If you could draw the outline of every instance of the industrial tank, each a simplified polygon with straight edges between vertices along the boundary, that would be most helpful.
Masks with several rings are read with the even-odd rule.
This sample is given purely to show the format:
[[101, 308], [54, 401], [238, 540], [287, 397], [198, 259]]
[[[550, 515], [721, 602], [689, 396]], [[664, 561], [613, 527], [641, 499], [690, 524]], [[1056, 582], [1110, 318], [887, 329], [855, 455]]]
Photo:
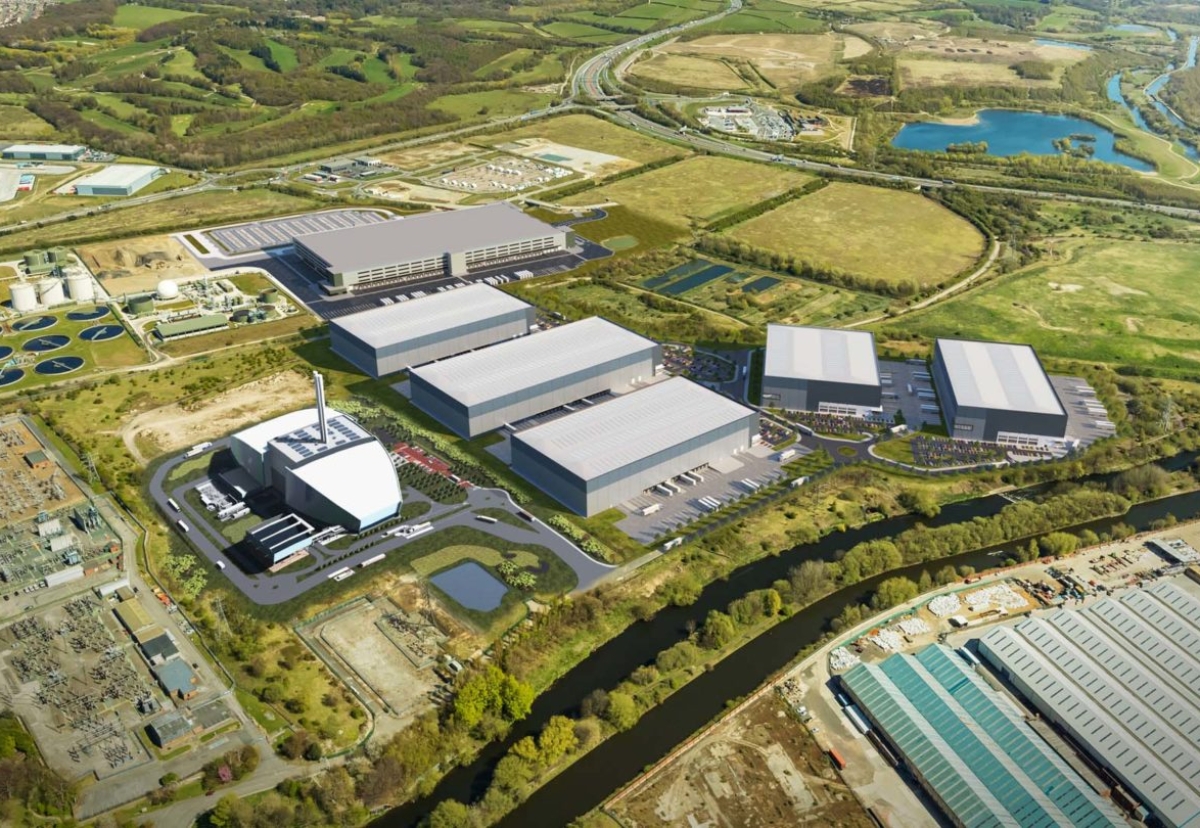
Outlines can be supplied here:
[[66, 301], [63, 286], [62, 280], [55, 278], [47, 278], [37, 282], [37, 293], [40, 303], [47, 307], [61, 304]]
[[135, 315], [147, 314], [155, 312], [155, 307], [153, 297], [148, 294], [136, 294], [129, 297], [127, 302], [128, 310]]
[[170, 301], [179, 298], [180, 292], [178, 284], [174, 281], [169, 279], [160, 281], [157, 286], [156, 291], [158, 299], [165, 301]]
[[260, 295], [259, 300], [262, 304], [273, 305], [279, 301], [279, 291], [275, 288], [266, 288]]
[[83, 274], [76, 273], [68, 276], [66, 280], [66, 288], [69, 297], [76, 302], [81, 303], [91, 302], [95, 300], [95, 294], [94, 285], [90, 276]]
[[37, 299], [35, 287], [31, 283], [19, 282], [12, 285], [10, 290], [13, 310], [22, 313], [34, 310], [37, 306]]

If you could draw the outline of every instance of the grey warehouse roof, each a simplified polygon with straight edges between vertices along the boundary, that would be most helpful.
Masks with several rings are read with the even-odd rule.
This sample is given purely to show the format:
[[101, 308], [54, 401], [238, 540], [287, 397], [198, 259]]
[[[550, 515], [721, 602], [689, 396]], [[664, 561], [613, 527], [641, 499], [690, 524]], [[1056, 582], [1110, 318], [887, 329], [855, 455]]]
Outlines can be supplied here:
[[957, 824], [972, 828], [1096, 828], [1128, 825], [1110, 801], [1101, 798], [1030, 726], [1010, 702], [990, 687], [962, 658], [944, 645], [931, 645], [915, 655], [893, 655], [879, 664], [860, 663], [841, 678], [875, 725], [881, 728], [909, 764], [951, 811]]
[[106, 167], [101, 170], [78, 179], [71, 183], [75, 186], [130, 186], [141, 181], [144, 176], [160, 169], [156, 166], [129, 164], [114, 164]]
[[764, 372], [767, 376], [861, 385], [880, 386], [880, 381], [873, 335], [869, 332], [771, 324], [767, 329], [766, 355]]
[[1033, 349], [1029, 345], [945, 339], [938, 339], [937, 343], [958, 406], [1046, 414], [1064, 415], [1065, 411]]
[[980, 638], [980, 650], [991, 662], [1001, 664], [1019, 687], [1103, 762], [1168, 826], [1200, 826], [1200, 599], [1166, 579], [1146, 589], [1128, 591], [1118, 599], [1106, 598], [1081, 610], [1061, 610], [1046, 616], [1028, 618], [1011, 627], [995, 627]]
[[589, 480], [755, 414], [752, 410], [686, 379], [674, 377], [593, 407], [515, 434], [512, 439], [521, 441], [584, 480]]
[[329, 325], [342, 329], [375, 349], [416, 339], [440, 332], [527, 308], [527, 304], [497, 289], [480, 282], [462, 288], [332, 319]]
[[583, 370], [609, 360], [652, 350], [656, 343], [599, 317], [592, 317], [545, 331], [515, 339], [414, 369], [412, 373], [464, 405], [471, 406]]
[[433, 212], [395, 220], [330, 230], [300, 236], [295, 239], [327, 263], [333, 272], [350, 272], [390, 265], [400, 262], [432, 258], [451, 253], [474, 250], [524, 239], [537, 238], [561, 231], [527, 215], [506, 201], [480, 207], [444, 212]]

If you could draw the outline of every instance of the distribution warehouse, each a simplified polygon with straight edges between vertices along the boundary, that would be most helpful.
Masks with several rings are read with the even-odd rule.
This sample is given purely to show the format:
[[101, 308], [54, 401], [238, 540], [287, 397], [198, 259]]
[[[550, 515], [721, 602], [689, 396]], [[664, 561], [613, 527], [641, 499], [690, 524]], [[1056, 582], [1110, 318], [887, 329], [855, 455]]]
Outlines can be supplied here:
[[260, 487], [270, 486], [279, 491], [288, 507], [305, 516], [330, 525], [341, 525], [356, 533], [396, 515], [401, 503], [399, 483], [388, 452], [380, 442], [350, 418], [325, 406], [322, 380], [319, 374], [314, 374], [318, 407], [285, 414], [239, 432], [231, 438], [232, 453], [239, 466]]
[[1200, 598], [1170, 580], [1161, 580], [1148, 588], [1127, 591], [1118, 599], [1109, 597], [1078, 610], [1063, 610], [989, 630], [979, 640], [979, 652], [1050, 721], [1056, 724], [1114, 775], [1168, 828], [1200, 827]]
[[957, 653], [943, 645], [931, 645], [916, 655], [895, 654], [878, 664], [859, 663], [841, 677], [844, 688], [925, 789], [959, 827], [974, 828], [1009, 826], [1099, 827], [1128, 825], [1114, 805], [1101, 796], [1044, 741], [1009, 700], [990, 687]]
[[73, 184], [76, 194], [80, 196], [130, 196], [139, 191], [166, 172], [163, 168], [149, 165], [129, 164], [112, 164], [100, 170], [77, 179]]
[[873, 335], [869, 332], [768, 324], [762, 395], [763, 404], [775, 408], [856, 416], [881, 411], [882, 391]]
[[601, 318], [593, 317], [414, 369], [410, 375], [412, 402], [462, 436], [471, 437], [607, 391], [621, 391], [653, 378], [662, 358], [660, 345]]
[[483, 284], [474, 284], [459, 289], [335, 318], [330, 323], [331, 346], [334, 352], [375, 378], [526, 334], [533, 325], [536, 313], [533, 307], [503, 292]]
[[720, 461], [751, 446], [758, 429], [758, 413], [684, 378], [675, 377], [533, 428], [513, 434], [511, 441], [512, 468], [576, 513], [590, 516], [634, 497], [664, 480]]
[[395, 220], [326, 231], [295, 237], [295, 252], [329, 282], [323, 287], [331, 293], [343, 293], [359, 285], [386, 282], [403, 282], [438, 276], [461, 276], [484, 265], [536, 257], [552, 251], [565, 251], [571, 244], [572, 232], [540, 222], [505, 201], [485, 206], [446, 212], [434, 212]]
[[1068, 416], [1033, 349], [1028, 345], [943, 339], [937, 339], [934, 350], [932, 374], [939, 395], [949, 435], [953, 438], [1002, 443], [1031, 448], [1061, 445], [1066, 434]]
[[47, 144], [12, 144], [0, 151], [0, 158], [7, 160], [31, 160], [52, 161], [75, 160], [81, 159], [87, 151], [86, 147], [75, 145]]

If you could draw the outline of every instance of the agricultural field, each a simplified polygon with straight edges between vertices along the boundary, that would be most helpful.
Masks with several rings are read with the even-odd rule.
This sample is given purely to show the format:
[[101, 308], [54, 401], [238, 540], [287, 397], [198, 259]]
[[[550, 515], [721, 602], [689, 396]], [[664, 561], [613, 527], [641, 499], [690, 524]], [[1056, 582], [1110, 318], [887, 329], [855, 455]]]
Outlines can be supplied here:
[[34, 115], [22, 107], [10, 105], [0, 105], [0, 138], [7, 139], [37, 139], [46, 138], [54, 134], [54, 129], [50, 124]]
[[543, 120], [509, 131], [472, 140], [494, 147], [530, 139], [538, 139], [624, 158], [642, 165], [674, 156], [691, 152], [640, 134], [604, 119], [580, 114], [572, 114]]
[[826, 31], [829, 25], [825, 22], [808, 16], [794, 6], [775, 0], [749, 0], [741, 11], [708, 25], [692, 30], [691, 34], [763, 34], [775, 32], [784, 33], [816, 33]]
[[476, 117], [501, 117], [517, 115], [544, 107], [554, 98], [551, 94], [530, 92], [519, 89], [500, 89], [443, 96], [430, 104], [430, 108], [453, 116], [458, 119], [468, 119]]
[[1200, 248], [1189, 243], [1086, 239], [1065, 241], [1055, 246], [1053, 258], [985, 285], [926, 310], [906, 316], [903, 323], [881, 325], [881, 335], [900, 330], [930, 336], [954, 336], [1028, 342], [1044, 356], [1104, 362], [1119, 366], [1134, 365], [1193, 376], [1200, 370], [1200, 311], [1196, 310], [1194, 274], [1200, 265]]
[[172, 20], [194, 16], [192, 12], [150, 6], [136, 5], [124, 5], [118, 7], [114, 18], [113, 25], [119, 28], [128, 28], [141, 31], [155, 25]]
[[679, 227], [705, 225], [724, 216], [802, 185], [811, 180], [811, 176], [792, 171], [783, 171], [764, 165], [713, 156], [696, 157], [564, 199], [563, 204], [594, 204], [612, 200], [631, 210]]
[[[1064, 68], [1088, 58], [1088, 51], [1062, 46], [1000, 40], [942, 36], [935, 40], [923, 39], [908, 41], [899, 54], [898, 64], [902, 81], [906, 86], [971, 86], [1000, 85], [1030, 87], [1055, 87], [1059, 85]], [[1049, 78], [1023, 77], [1013, 67], [1022, 64], [1038, 67], [1050, 74]]]
[[719, 59], [712, 59], [679, 54], [669, 54], [657, 49], [633, 65], [629, 73], [636, 79], [648, 80], [683, 89], [695, 89], [719, 91], [732, 91], [750, 89], [752, 84], [744, 78], [728, 63]]
[[922, 290], [951, 279], [973, 264], [984, 249], [984, 238], [973, 225], [945, 208], [915, 193], [842, 183], [835, 183], [732, 228], [725, 235], [748, 245], [819, 266], [881, 282], [886, 286], [908, 283]]
[[[859, 57], [869, 53], [872, 48], [868, 42], [857, 37], [833, 33], [819, 34], [780, 34], [770, 35], [748, 34], [712, 35], [693, 40], [672, 42], [657, 49], [662, 54], [702, 59], [722, 65], [720, 61], [749, 62], [760, 75], [777, 88], [793, 86], [828, 75], [840, 59]], [[668, 57], [665, 63], [669, 66], [672, 58]]]

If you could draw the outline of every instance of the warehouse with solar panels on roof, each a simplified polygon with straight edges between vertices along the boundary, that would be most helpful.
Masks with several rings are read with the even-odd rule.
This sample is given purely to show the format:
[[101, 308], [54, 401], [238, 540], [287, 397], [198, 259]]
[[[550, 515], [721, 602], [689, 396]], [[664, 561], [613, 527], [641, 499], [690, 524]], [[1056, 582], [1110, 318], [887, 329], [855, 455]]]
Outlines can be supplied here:
[[992, 627], [978, 641], [980, 655], [1045, 717], [1083, 748], [1163, 825], [1169, 828], [1200, 827], [1200, 596], [1185, 579], [1172, 579], [1103, 599], [1085, 607], [1026, 618], [1011, 626]]
[[533, 307], [495, 288], [482, 284], [472, 284], [458, 289], [334, 318], [329, 323], [332, 351], [375, 378], [527, 334], [534, 325], [536, 312]]
[[577, 514], [590, 516], [628, 500], [663, 481], [721, 461], [751, 447], [758, 432], [758, 413], [682, 377], [674, 377], [532, 428], [514, 433], [511, 438], [512, 469]]
[[873, 336], [870, 332], [768, 324], [761, 402], [767, 407], [861, 417], [882, 413], [882, 389]]
[[299, 236], [294, 239], [295, 253], [326, 280], [323, 289], [332, 294], [345, 293], [358, 286], [385, 283], [399, 283], [444, 276], [466, 276], [470, 271], [501, 262], [517, 262], [568, 249], [574, 240], [571, 231], [543, 223], [505, 201], [485, 206], [442, 212], [432, 212], [389, 221], [337, 229]]
[[951, 438], [999, 443], [1022, 448], [1053, 448], [1065, 445], [1068, 415], [1035, 352], [1029, 345], [945, 339], [938, 339], [935, 344], [931, 374], [939, 397], [948, 433]]
[[472, 437], [605, 392], [626, 390], [653, 378], [662, 361], [661, 345], [600, 318], [593, 317], [414, 369], [410, 375], [412, 402], [461, 436]]
[[1031, 825], [1046, 828], [1125, 828], [1129, 825], [1113, 803], [1099, 794], [1029, 725], [1010, 700], [995, 690], [957, 653], [941, 644], [929, 646], [916, 655], [894, 654], [878, 664], [860, 663], [841, 676], [842, 685], [873, 727], [956, 826], [964, 828], [1024, 828]]

